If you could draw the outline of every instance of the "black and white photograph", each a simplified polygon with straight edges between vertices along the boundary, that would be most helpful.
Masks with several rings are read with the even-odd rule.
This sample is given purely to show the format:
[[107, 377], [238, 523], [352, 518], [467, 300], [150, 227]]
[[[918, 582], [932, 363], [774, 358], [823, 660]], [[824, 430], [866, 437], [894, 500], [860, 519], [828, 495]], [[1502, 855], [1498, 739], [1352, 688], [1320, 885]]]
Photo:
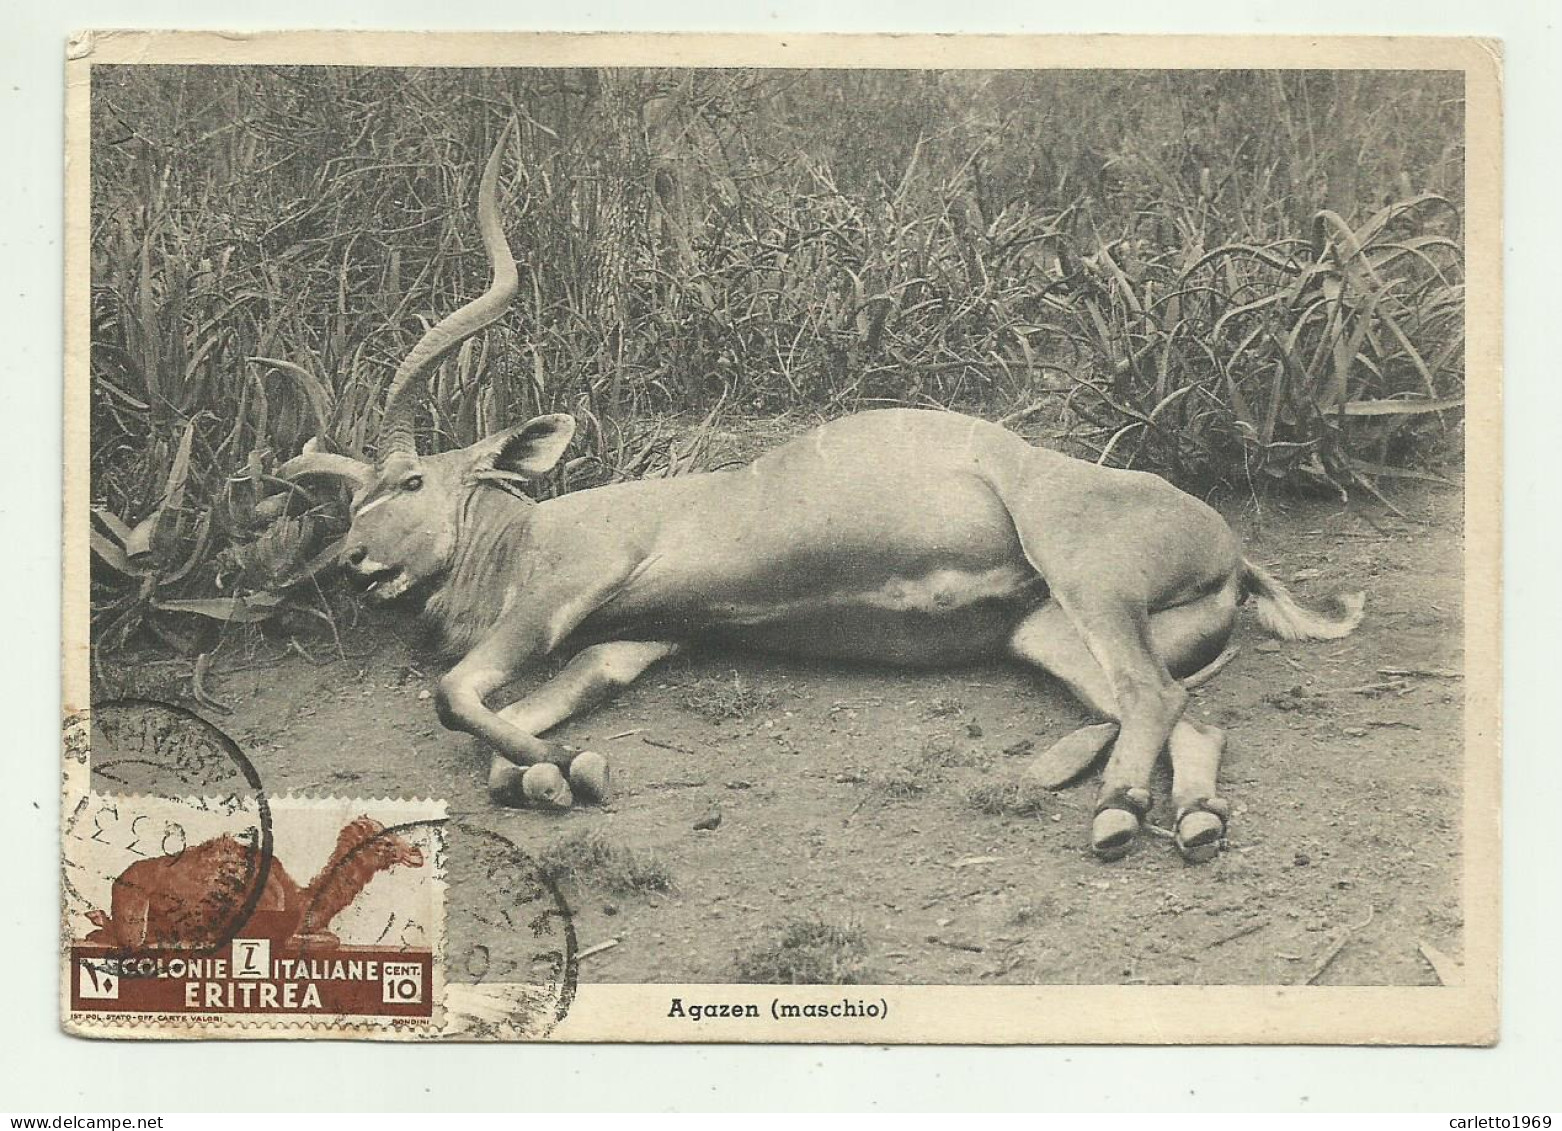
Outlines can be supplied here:
[[[410, 40], [385, 56], [251, 40], [229, 58], [206, 43], [89, 35], [77, 43], [68, 317], [63, 1017], [80, 1036], [342, 1036], [372, 1039], [938, 1042], [1308, 1040], [1488, 1043], [1496, 1037], [1496, 664], [1500, 476], [1495, 61], [1470, 40], [1304, 48], [1261, 39], [1200, 54], [1017, 40], [1010, 57], [943, 44], [733, 50], [683, 41], [553, 52], [519, 43], [454, 63]], [[1101, 987], [1122, 1007], [1105, 1017], [1070, 1007]]]

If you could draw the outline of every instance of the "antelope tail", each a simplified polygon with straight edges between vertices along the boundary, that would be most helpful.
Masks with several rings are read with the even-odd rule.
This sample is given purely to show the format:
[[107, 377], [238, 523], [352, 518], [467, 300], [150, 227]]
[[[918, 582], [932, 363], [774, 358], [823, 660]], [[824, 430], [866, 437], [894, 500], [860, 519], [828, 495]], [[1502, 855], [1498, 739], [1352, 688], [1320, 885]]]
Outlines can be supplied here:
[[1284, 586], [1275, 578], [1244, 558], [1242, 565], [1241, 582], [1243, 595], [1255, 595], [1258, 619], [1265, 630], [1277, 637], [1287, 640], [1333, 640], [1348, 636], [1360, 623], [1364, 614], [1365, 594], [1360, 592], [1341, 594], [1336, 598], [1344, 614], [1337, 619], [1307, 609], [1296, 603]]

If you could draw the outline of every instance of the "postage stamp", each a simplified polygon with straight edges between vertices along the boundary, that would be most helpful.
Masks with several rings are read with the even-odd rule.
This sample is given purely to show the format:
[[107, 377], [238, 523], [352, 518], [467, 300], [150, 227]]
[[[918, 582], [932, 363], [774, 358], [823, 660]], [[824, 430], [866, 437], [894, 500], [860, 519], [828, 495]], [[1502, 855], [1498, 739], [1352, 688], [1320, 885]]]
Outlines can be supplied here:
[[[67, 726], [67, 793], [76, 796], [66, 815], [62, 848], [66, 1027], [85, 1036], [135, 1036], [171, 1030], [182, 1036], [268, 1036], [280, 1031], [339, 1035], [376, 1028], [405, 1036], [476, 1035], [543, 1036], [566, 1015], [573, 988], [573, 940], [568, 908], [526, 855], [500, 836], [468, 833], [440, 800], [270, 796], [258, 772], [229, 737], [191, 711], [147, 700], [103, 703]], [[467, 940], [459, 957], [473, 990], [488, 973], [507, 978], [502, 993], [445, 995], [445, 897], [450, 835], [458, 839], [459, 872], [477, 868], [506, 894], [479, 922], [522, 931], [524, 961], [500, 948]], [[100, 792], [90, 787], [130, 781], [153, 790], [170, 782], [220, 791], [201, 796], [139, 792]], [[466, 940], [484, 932], [468, 924]]]
[[[387, 1018], [433, 1022], [435, 999], [435, 945], [440, 924], [436, 861], [437, 821], [428, 807], [289, 798], [269, 800], [264, 813], [227, 798], [158, 799], [92, 794], [80, 810], [80, 823], [67, 832], [65, 862], [83, 909], [73, 923], [71, 1011], [73, 1022], [186, 1019], [193, 1024], [240, 1021], [250, 1014], [341, 1021]], [[264, 851], [269, 821], [273, 853]]]
[[69, 45], [61, 1004], [66, 1028], [80, 1036], [575, 1041], [1484, 1043], [1497, 1037], [1501, 386], [1500, 48], [1457, 39], [102, 33]]
[[435, 1029], [442, 970], [444, 805], [439, 802], [269, 796], [232, 742], [194, 714], [154, 703], [108, 703], [96, 712], [97, 741], [88, 740], [92, 774], [102, 781], [170, 773], [193, 784], [232, 786], [221, 794], [179, 796], [87, 790], [79, 795], [65, 820], [62, 855], [65, 907], [67, 1024], [75, 1033], [113, 1035], [176, 1023], [186, 1032], [218, 1034], [256, 1024], [367, 1025]]

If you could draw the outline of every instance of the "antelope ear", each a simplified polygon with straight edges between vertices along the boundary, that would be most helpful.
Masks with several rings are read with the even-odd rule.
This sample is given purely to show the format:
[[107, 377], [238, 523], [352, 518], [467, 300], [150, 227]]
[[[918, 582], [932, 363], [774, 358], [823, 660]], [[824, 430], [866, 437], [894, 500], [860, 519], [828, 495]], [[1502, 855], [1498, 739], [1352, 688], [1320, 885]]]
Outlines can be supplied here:
[[470, 449], [475, 455], [473, 469], [477, 472], [495, 471], [533, 478], [543, 476], [556, 465], [571, 441], [576, 427], [574, 419], [566, 414], [553, 414], [538, 417], [481, 441]]

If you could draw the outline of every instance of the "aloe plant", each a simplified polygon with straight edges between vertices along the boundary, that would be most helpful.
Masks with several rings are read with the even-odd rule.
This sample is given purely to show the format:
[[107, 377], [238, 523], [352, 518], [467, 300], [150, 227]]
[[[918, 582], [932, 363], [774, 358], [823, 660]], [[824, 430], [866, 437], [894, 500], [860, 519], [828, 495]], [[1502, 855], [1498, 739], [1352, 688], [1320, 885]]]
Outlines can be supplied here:
[[[233, 544], [227, 552], [240, 572], [235, 592], [218, 596], [188, 596], [199, 570], [212, 564], [211, 542], [216, 508], [186, 505], [196, 421], [186, 423], [157, 499], [148, 513], [137, 519], [97, 504], [91, 508], [90, 549], [115, 594], [94, 605], [95, 636], [99, 643], [124, 642], [141, 627], [182, 652], [195, 651], [203, 635], [190, 627], [192, 618], [222, 624], [260, 624], [288, 610], [309, 610], [289, 597], [289, 590], [311, 579], [335, 558], [335, 544], [309, 557], [305, 552], [313, 541], [311, 519], [282, 517], [266, 523], [254, 542]], [[253, 584], [255, 577], [264, 578], [264, 585]]]

